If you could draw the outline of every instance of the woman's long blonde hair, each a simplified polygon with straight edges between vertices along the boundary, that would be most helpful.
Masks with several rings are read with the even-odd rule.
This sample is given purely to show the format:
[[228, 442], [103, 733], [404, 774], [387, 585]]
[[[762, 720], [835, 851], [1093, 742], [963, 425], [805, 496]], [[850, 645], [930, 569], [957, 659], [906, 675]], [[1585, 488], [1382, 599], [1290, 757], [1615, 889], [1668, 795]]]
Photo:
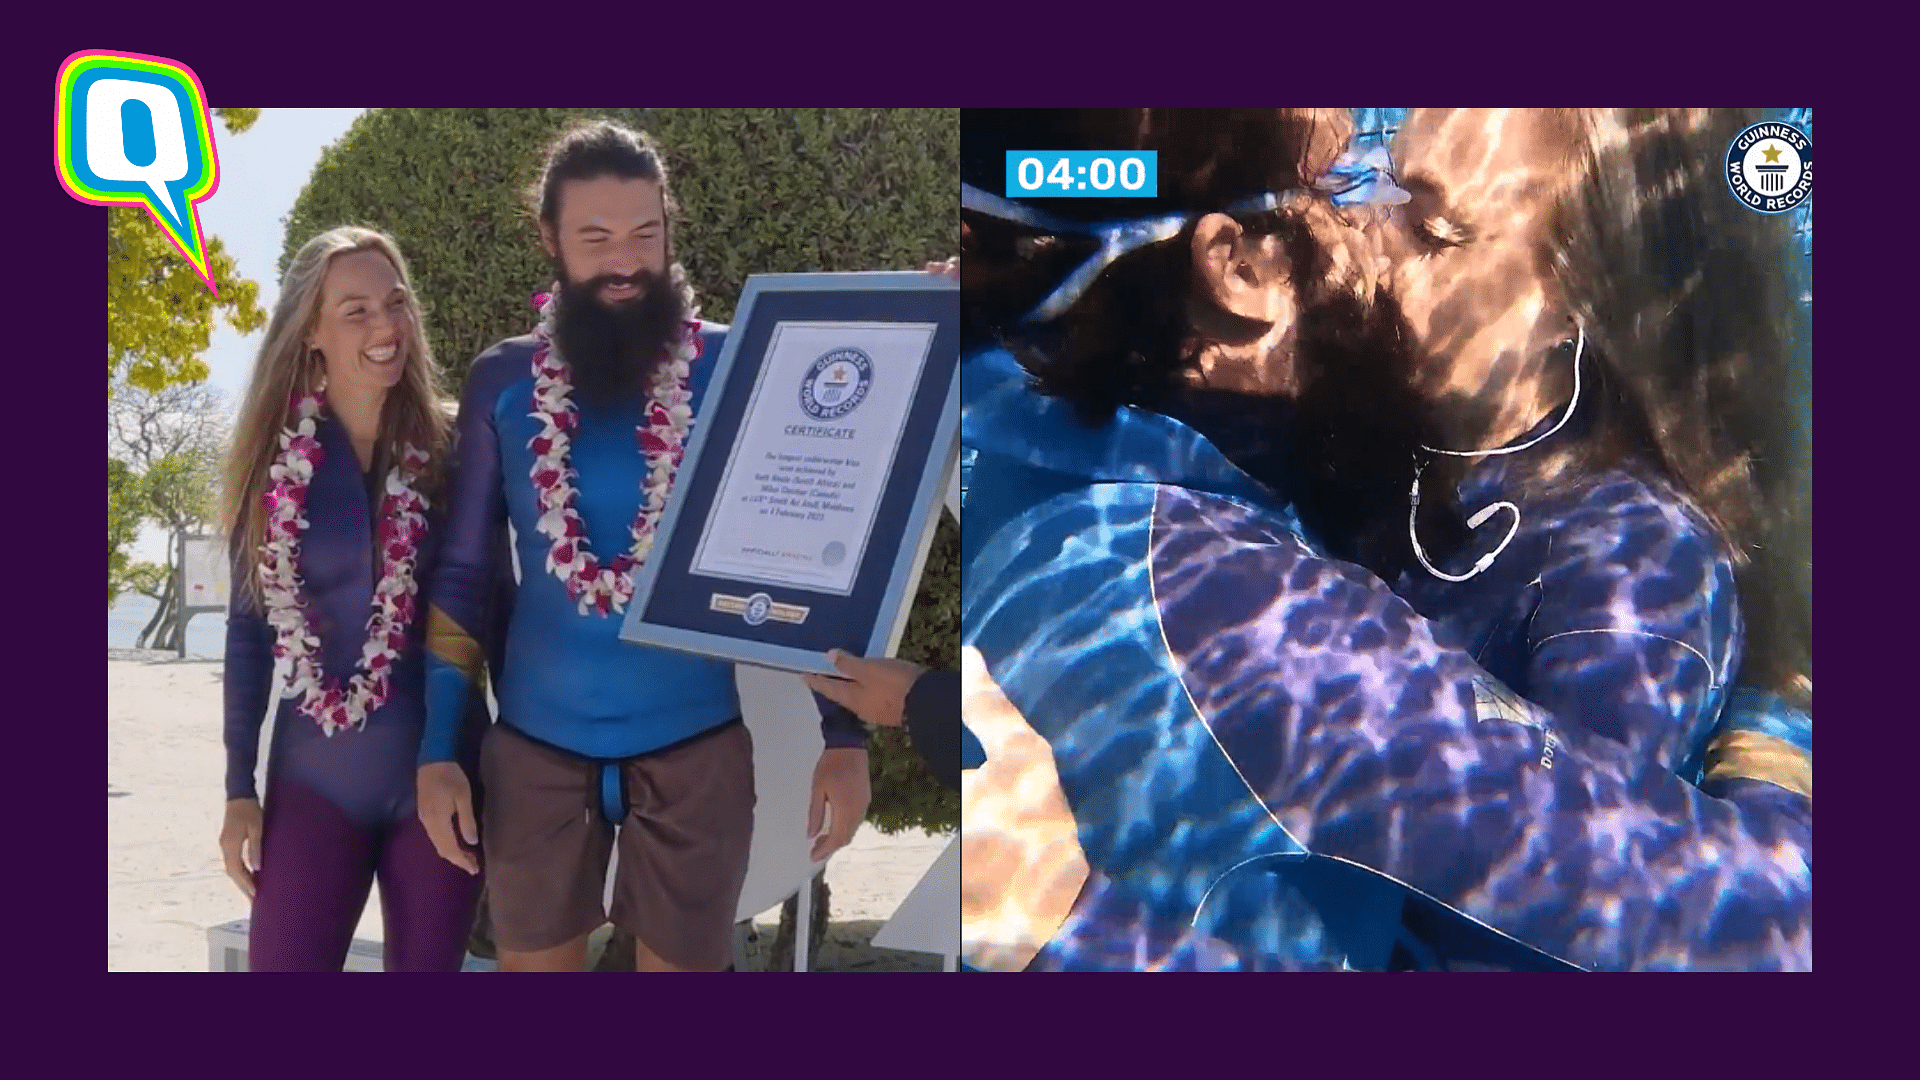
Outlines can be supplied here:
[[423, 448], [430, 457], [426, 475], [416, 481], [431, 503], [436, 501], [451, 426], [438, 384], [440, 374], [425, 335], [424, 321], [406, 262], [395, 242], [381, 231], [351, 226], [332, 229], [311, 239], [295, 255], [287, 271], [244, 400], [227, 467], [221, 520], [231, 556], [245, 572], [242, 593], [233, 600], [259, 606], [257, 574], [264, 529], [258, 505], [268, 485], [270, 467], [279, 449], [279, 436], [289, 423], [292, 396], [324, 388], [324, 361], [306, 342], [317, 320], [325, 274], [336, 257], [360, 251], [377, 251], [388, 259], [405, 287], [410, 326], [403, 375], [384, 400], [376, 453], [378, 462], [397, 462], [405, 444]]

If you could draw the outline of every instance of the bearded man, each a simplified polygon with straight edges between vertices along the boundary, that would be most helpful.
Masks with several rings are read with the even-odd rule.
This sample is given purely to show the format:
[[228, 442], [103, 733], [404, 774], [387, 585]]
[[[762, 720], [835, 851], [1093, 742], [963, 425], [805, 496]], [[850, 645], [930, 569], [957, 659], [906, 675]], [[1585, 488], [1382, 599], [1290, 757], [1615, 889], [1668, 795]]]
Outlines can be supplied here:
[[[446, 556], [430, 590], [428, 720], [418, 775], [421, 812], [442, 856], [477, 874], [484, 854], [490, 915], [501, 971], [584, 971], [590, 934], [608, 920], [635, 939], [637, 971], [722, 970], [729, 965], [736, 908], [746, 878], [755, 804], [752, 749], [729, 662], [632, 645], [618, 636], [635, 575], [651, 548], [698, 408], [728, 328], [696, 320], [691, 289], [673, 253], [674, 202], [662, 156], [649, 136], [601, 121], [565, 132], [551, 148], [536, 199], [541, 236], [559, 279], [532, 334], [502, 341], [475, 359], [462, 397]], [[851, 714], [821, 699], [825, 747], [814, 775], [809, 828], [816, 863], [847, 842], [865, 814], [870, 797], [865, 728]], [[465, 700], [481, 691], [488, 589], [508, 556], [508, 523], [520, 573], [495, 686], [501, 711], [480, 752], [481, 821], [476, 821], [472, 785], [453, 755], [453, 734]], [[602, 908], [608, 859], [617, 838], [619, 857], [611, 911]]]

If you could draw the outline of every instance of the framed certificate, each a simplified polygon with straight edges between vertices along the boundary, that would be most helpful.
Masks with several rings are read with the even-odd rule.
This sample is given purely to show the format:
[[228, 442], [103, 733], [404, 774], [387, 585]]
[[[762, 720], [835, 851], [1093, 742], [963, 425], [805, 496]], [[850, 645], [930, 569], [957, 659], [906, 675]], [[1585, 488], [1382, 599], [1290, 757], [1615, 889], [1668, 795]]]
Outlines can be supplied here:
[[930, 273], [760, 275], [748, 279], [693, 428], [693, 435], [622, 629], [622, 639], [789, 671], [833, 673], [826, 651], [837, 647], [862, 656], [891, 656], [905, 624], [931, 539], [958, 463], [959, 289], [955, 279]]

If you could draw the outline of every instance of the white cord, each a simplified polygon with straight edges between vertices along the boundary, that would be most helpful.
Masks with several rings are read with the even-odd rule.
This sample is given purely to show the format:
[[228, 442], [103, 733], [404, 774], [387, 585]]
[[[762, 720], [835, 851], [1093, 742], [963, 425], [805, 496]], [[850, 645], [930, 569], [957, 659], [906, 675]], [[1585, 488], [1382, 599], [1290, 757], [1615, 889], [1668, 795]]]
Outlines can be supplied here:
[[[1512, 513], [1513, 519], [1508, 534], [1492, 552], [1482, 557], [1465, 575], [1454, 575], [1441, 571], [1430, 562], [1417, 537], [1416, 520], [1420, 497], [1420, 477], [1424, 469], [1423, 465], [1417, 468], [1410, 495], [1409, 536], [1416, 558], [1431, 575], [1450, 582], [1465, 582], [1488, 569], [1514, 538], [1520, 525], [1521, 516], [1517, 505], [1508, 501], [1495, 502], [1474, 514], [1467, 523], [1469, 529], [1476, 529], [1483, 524], [1497, 511], [1504, 508]], [[1472, 458], [1509, 454], [1532, 447], [1557, 432], [1571, 419], [1579, 399], [1581, 387], [1580, 364], [1584, 349], [1584, 331], [1580, 328], [1574, 363], [1574, 383], [1573, 394], [1565, 413], [1551, 429], [1537, 437], [1519, 445], [1486, 451], [1467, 452], [1444, 450], [1421, 446], [1431, 453]]]
[[1520, 512], [1514, 503], [1506, 501], [1493, 503], [1474, 514], [1467, 523], [1469, 528], [1478, 528], [1495, 512], [1503, 508], [1512, 512], [1513, 518], [1508, 534], [1494, 551], [1479, 559], [1468, 573], [1456, 576], [1439, 570], [1430, 562], [1417, 537], [1416, 521], [1420, 495], [1419, 480], [1423, 467], [1418, 469], [1411, 490], [1409, 524], [1409, 537], [1416, 556], [1423, 567], [1433, 576], [1452, 582], [1463, 582], [1485, 571], [1515, 538], [1520, 522]]
[[1514, 446], [1485, 451], [1467, 452], [1444, 450], [1421, 446], [1429, 452], [1451, 456], [1470, 457], [1485, 457], [1514, 453], [1534, 446], [1557, 432], [1569, 421], [1577, 406], [1581, 390], [1580, 363], [1584, 348], [1584, 332], [1582, 327], [1579, 332], [1574, 363], [1574, 384], [1572, 397], [1562, 418], [1548, 431], [1527, 442]]

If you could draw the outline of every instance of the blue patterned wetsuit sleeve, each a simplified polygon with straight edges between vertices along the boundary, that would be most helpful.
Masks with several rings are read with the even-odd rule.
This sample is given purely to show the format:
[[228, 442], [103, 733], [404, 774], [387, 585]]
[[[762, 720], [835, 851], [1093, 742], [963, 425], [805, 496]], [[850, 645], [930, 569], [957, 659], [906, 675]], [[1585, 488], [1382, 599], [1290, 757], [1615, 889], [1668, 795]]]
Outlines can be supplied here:
[[225, 661], [223, 673], [224, 741], [226, 752], [226, 795], [227, 799], [257, 798], [255, 780], [260, 734], [271, 698], [274, 669], [273, 631], [260, 612], [245, 598], [246, 573], [243, 559], [232, 559], [230, 601], [226, 627]]
[[419, 763], [455, 761], [461, 720], [468, 713], [470, 697], [480, 689], [490, 652], [498, 654], [492, 623], [501, 617], [502, 569], [495, 563], [504, 549], [507, 518], [494, 409], [501, 394], [522, 372], [513, 363], [522, 351], [505, 342], [483, 354], [473, 364], [461, 399], [440, 556], [428, 589], [426, 677], [427, 716]]
[[1367, 869], [1525, 945], [1584, 969], [1805, 969], [1811, 966], [1811, 791], [1730, 772], [1700, 788], [1580, 724], [1566, 723], [1492, 679], [1467, 653], [1437, 643], [1428, 622], [1365, 570], [1325, 559], [1236, 506], [1200, 494], [1162, 488], [1155, 509], [1151, 561], [1161, 628], [1185, 689], [1254, 797], [1307, 851]]
[[1565, 723], [1577, 723], [1628, 748], [1629, 759], [1675, 772], [1704, 743], [1726, 697], [1728, 675], [1738, 667], [1743, 637], [1733, 569], [1711, 529], [1674, 504], [1636, 501], [1608, 507], [1598, 520], [1555, 537], [1556, 556], [1539, 578], [1540, 600], [1527, 631], [1532, 653], [1523, 690], [1526, 697]]

